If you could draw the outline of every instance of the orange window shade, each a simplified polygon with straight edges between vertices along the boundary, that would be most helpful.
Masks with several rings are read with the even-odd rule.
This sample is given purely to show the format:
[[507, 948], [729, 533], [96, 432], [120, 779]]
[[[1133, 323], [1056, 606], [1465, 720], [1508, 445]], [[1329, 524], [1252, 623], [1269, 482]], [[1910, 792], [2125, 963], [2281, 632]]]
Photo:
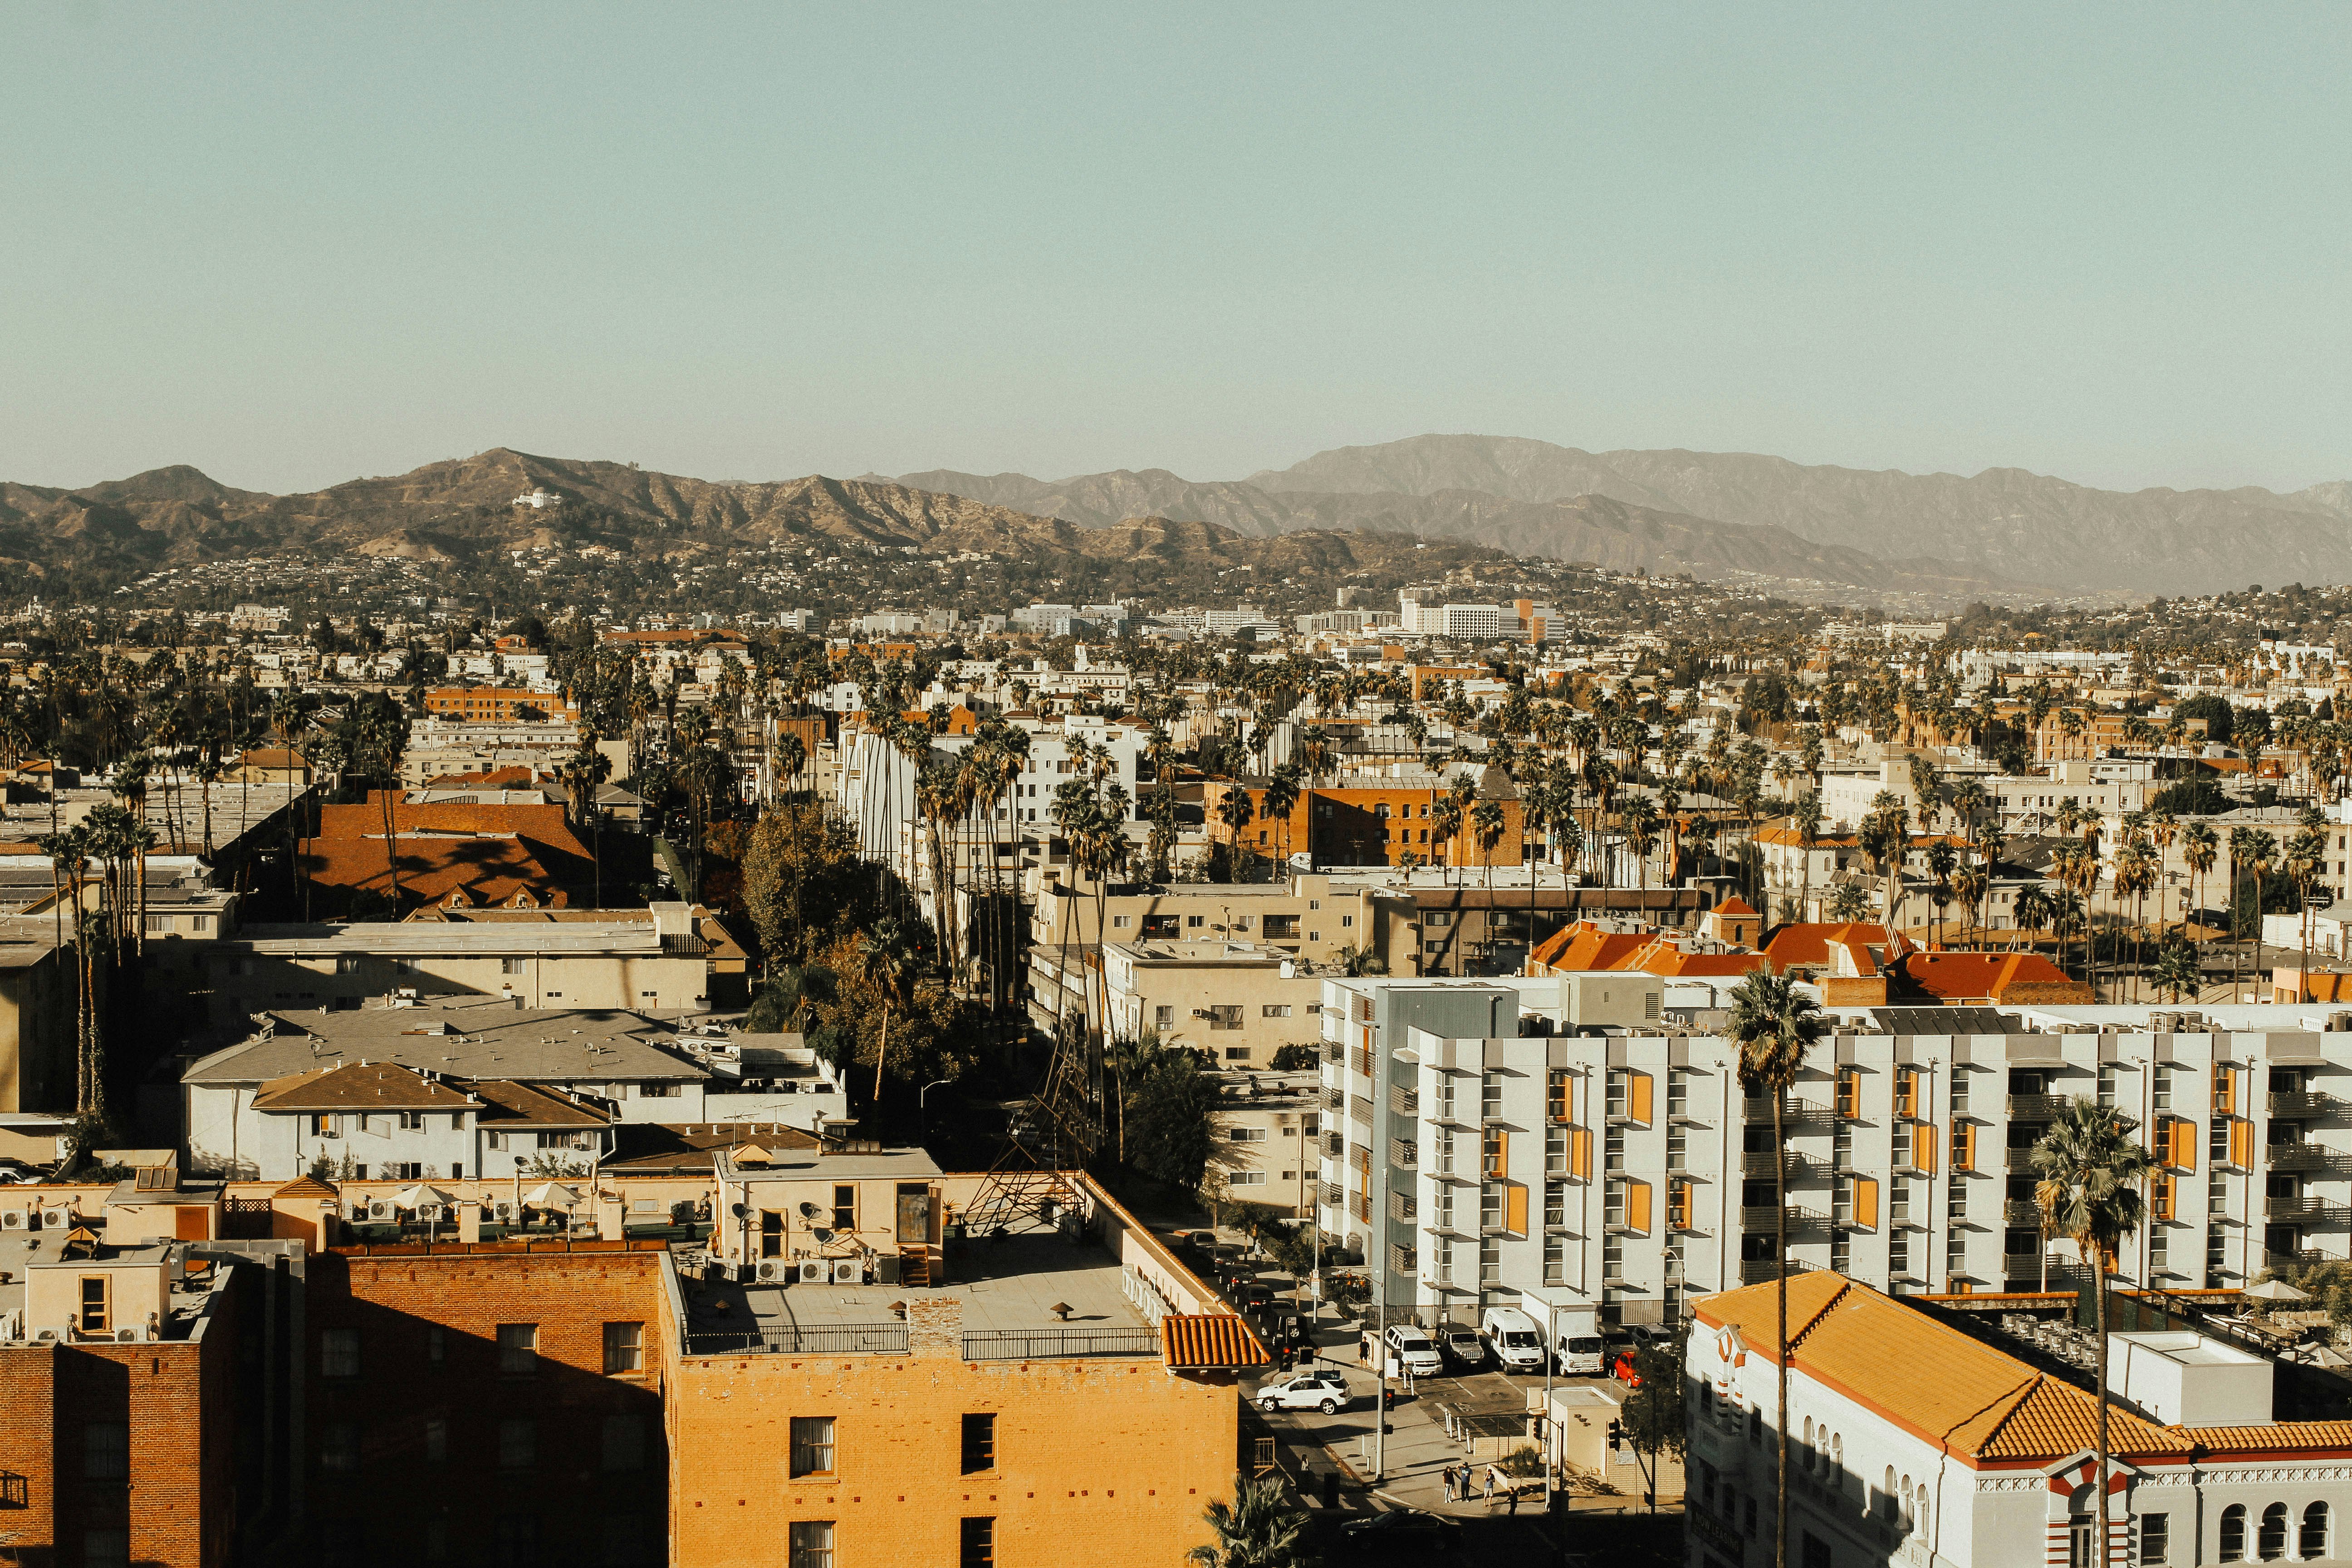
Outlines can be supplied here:
[[2154, 1218], [2160, 1220], [2170, 1220], [2174, 1218], [2175, 1194], [2174, 1178], [2169, 1173], [2159, 1171], [2153, 1175], [2151, 1182], [2151, 1208]]
[[1837, 1115], [1849, 1120], [1859, 1119], [1859, 1075], [1851, 1069], [1840, 1071], [1837, 1079], [1836, 1094]]
[[1634, 1232], [1647, 1234], [1651, 1228], [1651, 1186], [1647, 1182], [1634, 1181], [1628, 1183], [1626, 1212], [1628, 1226]]
[[1628, 1076], [1628, 1094], [1629, 1112], [1633, 1121], [1646, 1125], [1652, 1121], [1652, 1097], [1653, 1080], [1651, 1075], [1642, 1072], [1630, 1072]]
[[1917, 1113], [1917, 1075], [1916, 1069], [1901, 1068], [1897, 1070], [1895, 1091], [1895, 1115], [1903, 1118], [1914, 1118]]
[[1571, 1132], [1570, 1142], [1570, 1163], [1571, 1174], [1580, 1181], [1590, 1181], [1591, 1170], [1590, 1130], [1577, 1129]]
[[2253, 1125], [2250, 1121], [2239, 1120], [2230, 1123], [2231, 1163], [2241, 1169], [2252, 1169]]
[[2172, 1157], [2169, 1163], [2177, 1169], [2191, 1172], [2197, 1170], [2198, 1124], [2186, 1119], [2178, 1119], [2171, 1124]]
[[1524, 1184], [1512, 1184], [1505, 1188], [1505, 1227], [1511, 1234], [1522, 1236], [1527, 1235], [1528, 1202], [1528, 1189]]
[[1573, 1122], [1574, 1082], [1572, 1075], [1565, 1069], [1553, 1069], [1549, 1076], [1549, 1113], [1552, 1121], [1559, 1122]]
[[2216, 1114], [2229, 1116], [2236, 1114], [2235, 1100], [2235, 1073], [2228, 1064], [2217, 1064], [2214, 1069], [2213, 1085], [2213, 1109]]
[[1975, 1157], [1977, 1132], [1975, 1123], [1955, 1123], [1951, 1135], [1951, 1164], [1954, 1171], [1971, 1171], [1975, 1169]]
[[1916, 1170], [1931, 1173], [1936, 1168], [1937, 1141], [1937, 1129], [1933, 1125], [1928, 1123], [1916, 1123], [1912, 1129], [1913, 1163]]
[[1853, 1181], [1853, 1204], [1854, 1224], [1863, 1228], [1875, 1228], [1877, 1224], [1878, 1182], [1874, 1177], [1856, 1177]]
[[1484, 1134], [1484, 1173], [1490, 1177], [1501, 1177], [1507, 1170], [1508, 1131], [1497, 1128], [1487, 1128]]

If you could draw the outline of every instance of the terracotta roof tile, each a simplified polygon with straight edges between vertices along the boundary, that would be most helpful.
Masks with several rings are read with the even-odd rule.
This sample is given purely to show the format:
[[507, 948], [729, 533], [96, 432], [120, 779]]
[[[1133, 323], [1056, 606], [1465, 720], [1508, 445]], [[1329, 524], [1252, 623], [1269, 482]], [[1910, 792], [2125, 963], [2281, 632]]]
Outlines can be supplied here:
[[2284, 1422], [2254, 1426], [2179, 1427], [2179, 1435], [2218, 1453], [2300, 1451], [2352, 1451], [2352, 1420], [2328, 1421]]
[[1241, 1317], [1229, 1313], [1192, 1315], [1170, 1313], [1161, 1319], [1163, 1357], [1168, 1366], [1174, 1369], [1243, 1369], [1269, 1364], [1272, 1359]]

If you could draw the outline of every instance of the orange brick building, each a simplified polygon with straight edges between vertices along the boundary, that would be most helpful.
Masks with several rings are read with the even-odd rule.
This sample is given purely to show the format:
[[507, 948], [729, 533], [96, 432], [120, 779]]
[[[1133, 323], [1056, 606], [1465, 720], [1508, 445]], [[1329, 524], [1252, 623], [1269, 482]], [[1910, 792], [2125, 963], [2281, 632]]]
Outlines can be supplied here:
[[531, 721], [577, 722], [578, 711], [551, 694], [499, 687], [436, 688], [426, 692], [424, 704], [428, 714], [464, 721], [496, 722]]
[[1473, 867], [1485, 865], [1513, 866], [1522, 863], [1526, 850], [1520, 804], [1507, 780], [1492, 773], [1481, 785], [1480, 797], [1498, 799], [1504, 810], [1503, 837], [1489, 853], [1482, 849], [1468, 819], [1451, 839], [1433, 837], [1433, 813], [1445, 792], [1426, 787], [1381, 786], [1356, 788], [1319, 788], [1303, 793], [1301, 806], [1307, 830], [1299, 842], [1312, 853], [1318, 865], [1400, 865], [1407, 854], [1417, 856], [1422, 863]]

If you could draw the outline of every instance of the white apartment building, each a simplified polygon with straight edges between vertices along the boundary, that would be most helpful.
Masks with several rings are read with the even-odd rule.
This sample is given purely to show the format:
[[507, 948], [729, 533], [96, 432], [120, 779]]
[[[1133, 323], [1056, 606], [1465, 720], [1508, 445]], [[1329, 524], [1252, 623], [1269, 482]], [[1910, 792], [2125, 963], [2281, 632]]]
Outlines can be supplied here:
[[1313, 1074], [1266, 1077], [1229, 1072], [1218, 1078], [1219, 1103], [1211, 1115], [1212, 1149], [1203, 1183], [1234, 1201], [1265, 1205], [1302, 1218], [1311, 1217], [1316, 1186], [1316, 1151], [1322, 1119], [1320, 1089]]
[[[1771, 1109], [1739, 1091], [1733, 1043], [1674, 1023], [1629, 1021], [1572, 976], [1482, 980], [1327, 979], [1322, 1010], [1325, 1124], [1318, 1223], [1362, 1247], [1384, 1304], [1433, 1321], [1503, 1303], [1568, 1320], [1672, 1322], [1694, 1298], [1770, 1276], [1776, 1256]], [[1786, 1108], [1790, 1258], [1898, 1292], [2038, 1288], [2044, 1265], [2026, 1152], [2069, 1096], [2096, 1097], [2133, 1119], [2163, 1160], [2147, 1226], [2118, 1265], [2124, 1278], [2162, 1289], [2252, 1284], [2263, 1269], [2352, 1251], [2352, 1015], [2308, 1005], [2248, 1005], [2176, 1013], [2138, 1008], [1875, 1008], [1853, 1012], [1815, 1048]], [[2047, 1266], [2063, 1278], [2072, 1260], [2054, 1246]]]
[[[2012, 1564], [2167, 1568], [2252, 1561], [2341, 1561], [2336, 1528], [2352, 1499], [2352, 1473], [2341, 1462], [2343, 1423], [2272, 1420], [2270, 1363], [2195, 1332], [2110, 1334], [2112, 1376], [2137, 1370], [2159, 1396], [2132, 1391], [2151, 1421], [2121, 1405], [2111, 1409], [2109, 1469], [2098, 1472], [2095, 1398], [2086, 1388], [2009, 1353], [2000, 1342], [1832, 1274], [1803, 1274], [1789, 1289], [1790, 1562], [1814, 1568], [1898, 1563], [1909, 1568], [1992, 1568]], [[1776, 1291], [1760, 1284], [1709, 1298], [1694, 1311], [1686, 1350], [1686, 1568], [1720, 1568], [1772, 1558], [1777, 1436]], [[2106, 1493], [2107, 1541], [2100, 1550], [2100, 1491]]]

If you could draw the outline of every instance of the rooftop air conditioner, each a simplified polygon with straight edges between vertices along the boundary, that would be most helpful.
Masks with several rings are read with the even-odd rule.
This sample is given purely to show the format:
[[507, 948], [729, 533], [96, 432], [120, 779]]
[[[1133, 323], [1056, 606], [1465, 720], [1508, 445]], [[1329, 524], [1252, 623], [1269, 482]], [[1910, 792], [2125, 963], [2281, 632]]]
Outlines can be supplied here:
[[144, 1342], [148, 1336], [148, 1331], [142, 1327], [126, 1325], [116, 1330], [113, 1336], [116, 1342], [122, 1343], [133, 1343]]
[[818, 1284], [825, 1282], [828, 1277], [827, 1265], [821, 1260], [805, 1260], [797, 1264], [796, 1270], [799, 1282], [806, 1284]]
[[763, 1259], [757, 1266], [757, 1279], [763, 1283], [780, 1283], [785, 1279], [789, 1266], [784, 1261], [777, 1259]]
[[388, 1220], [394, 1217], [394, 1207], [389, 1201], [378, 1199], [370, 1202], [367, 1206], [368, 1217], [378, 1220]]
[[859, 1284], [863, 1278], [863, 1265], [859, 1259], [844, 1258], [833, 1260], [832, 1275], [833, 1282], [839, 1284]]
[[37, 1344], [55, 1344], [64, 1342], [68, 1330], [58, 1327], [42, 1327], [35, 1330], [32, 1334], [32, 1342]]
[[26, 1212], [13, 1209], [0, 1213], [0, 1228], [10, 1229], [21, 1229], [26, 1227]]
[[495, 1205], [495, 1216], [499, 1223], [507, 1223], [512, 1221], [514, 1211], [513, 1205], [510, 1202], [500, 1201]]

